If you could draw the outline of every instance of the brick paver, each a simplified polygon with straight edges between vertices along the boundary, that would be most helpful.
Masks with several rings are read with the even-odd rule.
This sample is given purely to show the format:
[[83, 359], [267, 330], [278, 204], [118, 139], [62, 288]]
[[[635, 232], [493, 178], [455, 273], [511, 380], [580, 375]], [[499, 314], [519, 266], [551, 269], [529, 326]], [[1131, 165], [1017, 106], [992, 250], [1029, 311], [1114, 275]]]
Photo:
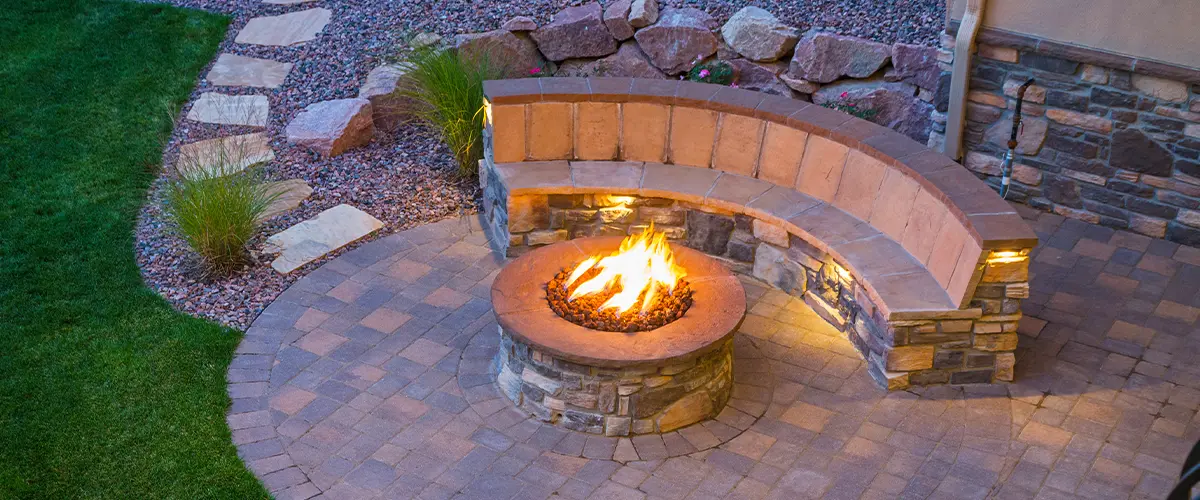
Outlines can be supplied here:
[[540, 423], [512, 407], [495, 389], [490, 364], [499, 338], [488, 300], [491, 281], [504, 262], [490, 252], [476, 220], [456, 219], [423, 226], [372, 242], [323, 266], [288, 289], [249, 329], [228, 373], [233, 406], [228, 419], [241, 458], [278, 498], [908, 498], [1163, 498], [1191, 445], [1200, 435], [1200, 366], [1197, 362], [1200, 306], [1200, 251], [1047, 214], [1025, 212], [1043, 240], [1032, 262], [1031, 297], [1025, 302], [1014, 384], [924, 388], [888, 393], [875, 386], [854, 349], [801, 302], [744, 278], [750, 313], [735, 341], [735, 397], [719, 418], [665, 435], [616, 439], [581, 434]]

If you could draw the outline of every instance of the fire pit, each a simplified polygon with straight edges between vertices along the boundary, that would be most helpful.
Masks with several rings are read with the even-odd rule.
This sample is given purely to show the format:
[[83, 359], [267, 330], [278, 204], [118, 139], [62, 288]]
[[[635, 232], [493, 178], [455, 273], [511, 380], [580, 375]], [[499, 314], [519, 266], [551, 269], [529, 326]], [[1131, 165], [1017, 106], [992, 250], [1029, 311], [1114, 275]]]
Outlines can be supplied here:
[[738, 279], [723, 265], [703, 253], [682, 247], [670, 247], [664, 238], [650, 234], [623, 240], [620, 236], [576, 239], [539, 248], [509, 263], [498, 275], [492, 287], [493, 304], [500, 327], [501, 345], [495, 363], [498, 384], [510, 401], [539, 418], [578, 431], [614, 436], [669, 432], [716, 415], [724, 407], [732, 387], [732, 336], [745, 314], [745, 293]]

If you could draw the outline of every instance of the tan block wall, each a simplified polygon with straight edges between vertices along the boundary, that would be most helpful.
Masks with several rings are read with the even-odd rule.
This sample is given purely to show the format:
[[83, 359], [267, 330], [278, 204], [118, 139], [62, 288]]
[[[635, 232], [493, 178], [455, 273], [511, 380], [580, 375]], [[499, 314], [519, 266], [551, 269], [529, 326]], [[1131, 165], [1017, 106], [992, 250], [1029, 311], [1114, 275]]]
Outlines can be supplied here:
[[492, 118], [490, 128], [493, 139], [493, 151], [494, 161], [498, 163], [505, 163], [523, 161], [527, 158], [525, 147], [526, 143], [526, 105], [502, 105], [491, 107], [491, 114]]
[[767, 124], [761, 153], [758, 178], [768, 181], [780, 186], [791, 187], [795, 186], [801, 162], [804, 156], [809, 135], [805, 132], [772, 122]]
[[723, 113], [720, 117], [716, 151], [713, 156], [713, 168], [730, 173], [754, 177], [757, 171], [765, 125], [765, 121], [749, 117]]
[[573, 105], [569, 103], [534, 103], [529, 105], [529, 118], [527, 144], [530, 159], [535, 161], [571, 159], [573, 146]]
[[619, 139], [620, 135], [620, 105], [616, 103], [588, 102], [575, 104], [575, 158], [581, 160], [615, 160], [618, 156]]
[[670, 121], [671, 108], [665, 105], [642, 103], [623, 103], [621, 111], [622, 122], [621, 133], [621, 147], [622, 159], [631, 161], [664, 162], [666, 157], [666, 147]]
[[808, 138], [805, 152], [794, 187], [798, 190], [826, 202], [833, 202], [840, 183], [843, 169], [849, 152], [849, 148], [841, 144], [826, 138], [813, 135]]
[[[951, 213], [943, 199], [897, 168], [826, 137], [748, 116], [652, 103], [551, 103], [494, 106], [492, 112], [493, 151], [497, 162], [572, 159], [578, 160], [668, 162], [682, 165], [719, 170], [788, 187], [828, 203], [870, 224], [901, 246], [923, 265], [957, 304], [966, 305], [978, 280], [983, 251], [957, 216]], [[685, 179], [671, 179], [672, 191], [684, 192]], [[693, 195], [699, 202], [714, 194], [707, 191]]]
[[669, 146], [669, 157], [672, 164], [708, 168], [711, 163], [718, 116], [717, 112], [710, 110], [681, 107], [676, 106], [672, 113]]

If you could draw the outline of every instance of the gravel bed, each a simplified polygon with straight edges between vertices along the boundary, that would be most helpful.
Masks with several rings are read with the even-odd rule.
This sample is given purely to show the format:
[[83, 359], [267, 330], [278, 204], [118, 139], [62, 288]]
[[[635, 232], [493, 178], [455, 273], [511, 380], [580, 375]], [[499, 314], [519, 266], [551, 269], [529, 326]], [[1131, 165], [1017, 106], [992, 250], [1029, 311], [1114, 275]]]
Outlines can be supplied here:
[[[425, 0], [358, 0], [351, 2], [323, 0], [290, 6], [269, 5], [256, 0], [167, 0], [172, 4], [228, 14], [234, 17], [220, 51], [296, 64], [284, 85], [278, 89], [214, 87], [202, 78], [189, 101], [193, 102], [205, 91], [269, 96], [270, 116], [266, 130], [277, 158], [265, 168], [270, 179], [303, 178], [315, 189], [313, 195], [298, 208], [267, 222], [251, 246], [258, 250], [265, 238], [340, 203], [349, 203], [384, 221], [386, 227], [362, 242], [417, 225], [477, 211], [478, 187], [455, 179], [450, 153], [429, 131], [410, 125], [391, 135], [378, 134], [372, 145], [327, 160], [287, 144], [282, 130], [304, 106], [323, 100], [354, 97], [370, 69], [386, 62], [409, 37], [425, 31], [444, 35], [491, 30], [515, 15], [527, 15], [544, 24], [564, 6], [581, 3], [556, 0], [457, 0], [432, 2]], [[201, 281], [185, 270], [194, 268], [195, 257], [170, 230], [161, 212], [163, 179], [153, 186], [137, 226], [137, 260], [147, 283], [180, 310], [236, 328], [244, 328], [292, 282], [355, 244], [284, 276], [271, 270], [268, 256], [234, 276]], [[761, 6], [803, 30], [814, 26], [886, 42], [937, 43], [945, 11], [943, 0], [753, 0], [669, 0], [662, 4], [703, 8], [722, 21], [746, 4]], [[238, 31], [253, 17], [298, 11], [317, 6], [333, 10], [332, 21], [315, 40], [293, 47], [265, 47], [232, 43]], [[180, 119], [164, 154], [165, 164], [172, 165], [180, 144], [221, 136], [259, 131], [253, 128], [206, 125]]]

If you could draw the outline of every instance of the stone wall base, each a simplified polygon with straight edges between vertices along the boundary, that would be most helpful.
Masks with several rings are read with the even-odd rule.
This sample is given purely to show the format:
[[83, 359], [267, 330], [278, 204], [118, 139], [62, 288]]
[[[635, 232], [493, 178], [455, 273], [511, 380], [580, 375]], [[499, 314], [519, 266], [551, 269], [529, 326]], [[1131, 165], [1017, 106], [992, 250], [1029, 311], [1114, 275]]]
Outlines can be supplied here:
[[516, 405], [539, 419], [577, 431], [610, 436], [623, 436], [653, 433], [666, 433], [715, 416], [724, 408], [732, 393], [732, 338], [722, 340], [719, 348], [691, 359], [674, 361], [661, 365], [636, 366], [624, 368], [604, 368], [575, 363], [546, 354], [515, 338], [500, 328], [501, 344], [494, 362], [499, 388]]

